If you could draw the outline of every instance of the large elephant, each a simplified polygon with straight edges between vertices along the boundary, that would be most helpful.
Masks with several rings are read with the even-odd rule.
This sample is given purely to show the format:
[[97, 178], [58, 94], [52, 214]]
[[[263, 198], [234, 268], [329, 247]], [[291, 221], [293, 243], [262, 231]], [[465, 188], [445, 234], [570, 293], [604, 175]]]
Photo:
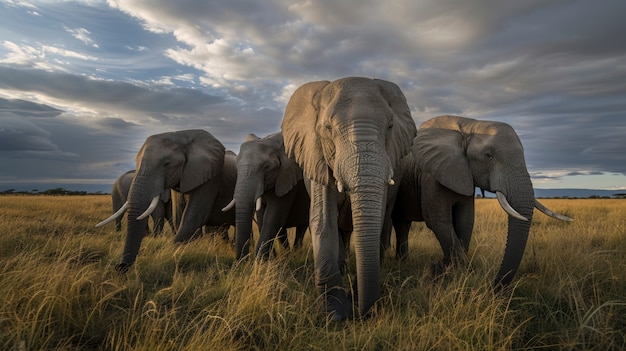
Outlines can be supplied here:
[[115, 268], [120, 272], [124, 272], [134, 263], [141, 244], [146, 219], [159, 202], [169, 200], [171, 196], [170, 189], [174, 189], [184, 195], [185, 206], [174, 241], [178, 243], [189, 241], [203, 225], [220, 226], [225, 224], [234, 225], [234, 210], [224, 212], [220, 210], [232, 199], [236, 178], [236, 154], [225, 150], [221, 142], [204, 130], [185, 130], [158, 134], [148, 137], [136, 156], [137, 172], [130, 189], [128, 200], [128, 220], [126, 240], [122, 260]]
[[258, 257], [268, 258], [273, 246], [273, 238], [278, 237], [285, 247], [289, 247], [286, 228], [296, 227], [296, 234], [294, 244], [294, 248], [299, 246], [308, 227], [310, 199], [304, 184], [302, 170], [293, 159], [288, 158], [284, 150], [283, 137], [281, 133], [274, 133], [262, 139], [251, 133], [242, 144], [237, 159], [237, 181], [233, 199], [225, 211], [235, 206], [236, 215], [235, 240], [236, 258], [240, 259], [248, 255], [250, 242], [253, 216], [257, 212], [257, 223], [260, 229], [260, 233], [255, 252]]
[[[121, 231], [121, 222], [127, 206], [127, 197], [136, 171], [135, 169], [126, 172], [117, 178], [112, 187], [111, 193], [112, 201], [112, 206], [114, 217], [116, 231]], [[175, 229], [173, 221], [172, 206], [171, 201], [166, 202], [160, 201], [155, 209], [150, 216], [153, 221], [153, 234], [156, 236], [162, 233], [166, 221], [174, 231]], [[95, 227], [99, 227], [110, 222], [110, 220], [98, 223]], [[146, 234], [149, 234], [149, 227], [146, 227]]]
[[286, 153], [302, 167], [305, 177], [310, 180], [310, 228], [314, 258], [316, 287], [325, 299], [327, 311], [334, 320], [346, 319], [351, 312], [351, 304], [343, 284], [342, 267], [344, 257], [343, 240], [338, 231], [352, 232], [357, 273], [356, 296], [361, 316], [366, 316], [380, 295], [380, 234], [388, 203], [387, 194], [389, 184], [393, 185], [394, 170], [402, 157], [410, 152], [411, 142], [416, 132], [416, 127], [403, 93], [397, 85], [389, 81], [357, 77], [347, 77], [332, 82], [326, 81], [310, 82], [298, 88], [293, 94], [286, 107], [282, 128]]
[[[419, 128], [413, 142], [412, 153], [403, 159], [401, 168], [403, 173], [399, 192], [392, 215], [394, 228], [396, 232], [396, 257], [406, 258], [408, 233], [412, 221], [423, 221], [434, 233], [443, 251], [444, 259], [436, 266], [439, 270], [453, 262], [464, 259], [468, 250], [474, 225], [474, 201], [475, 187], [495, 193], [501, 206], [508, 214], [508, 230], [505, 252], [494, 283], [497, 289], [507, 286], [515, 275], [523, 256], [533, 214], [534, 207], [555, 218], [569, 222], [573, 219], [552, 212], [535, 199], [532, 183], [526, 167], [523, 147], [517, 134], [510, 125], [500, 122], [478, 120], [455, 116], [439, 116], [424, 122]], [[384, 236], [383, 241], [389, 238]]]

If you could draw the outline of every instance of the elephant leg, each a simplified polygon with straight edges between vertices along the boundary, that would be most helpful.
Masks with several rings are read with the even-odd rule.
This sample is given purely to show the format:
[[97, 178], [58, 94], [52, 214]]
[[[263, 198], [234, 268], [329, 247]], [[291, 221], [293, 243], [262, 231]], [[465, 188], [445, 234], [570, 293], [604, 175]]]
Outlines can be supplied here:
[[324, 297], [326, 304], [326, 310], [334, 320], [342, 320], [348, 317], [350, 304], [342, 281], [342, 275], [339, 264], [344, 252], [338, 230], [337, 194], [330, 188], [311, 180], [311, 198], [310, 227], [314, 260], [315, 281], [318, 292]]
[[346, 258], [349, 254], [350, 248], [350, 240], [352, 232], [348, 230], [344, 230], [340, 228], [339, 231], [339, 241], [340, 245], [339, 256], [338, 264], [342, 275], [345, 274], [347, 269]]
[[293, 245], [293, 249], [299, 249], [302, 245], [304, 236], [308, 227], [308, 225], [298, 225], [300, 226], [296, 226], [295, 236]]
[[408, 256], [408, 235], [411, 227], [412, 221], [398, 221], [394, 223], [394, 227], [396, 239], [396, 260], [405, 260]]
[[211, 189], [213, 184], [205, 183], [188, 194], [186, 205], [182, 215], [181, 222], [174, 240], [176, 242], [186, 242], [192, 239], [196, 235], [202, 232], [202, 228], [208, 221], [209, 216], [218, 193], [218, 189]]
[[391, 239], [392, 225], [391, 212], [388, 206], [386, 213], [382, 226], [381, 232], [380, 247], [380, 254], [381, 264], [384, 257], [385, 253], [391, 246]]
[[160, 202], [156, 209], [152, 212], [151, 217], [153, 221], [153, 236], [157, 236], [161, 234], [164, 226], [165, 208], [164, 203]]
[[460, 259], [466, 259], [472, 235], [475, 215], [474, 197], [467, 198], [454, 208], [453, 217], [453, 226], [461, 245], [462, 252], [461, 253], [463, 257], [457, 257]]
[[278, 241], [280, 242], [284, 249], [289, 250], [290, 248], [290, 244], [289, 244], [287, 228], [284, 227], [284, 226], [280, 228], [280, 229], [277, 236]]
[[456, 252], [462, 251], [462, 245], [454, 230], [451, 218], [450, 220], [445, 220], [427, 221], [426, 224], [434, 233], [443, 251], [443, 259], [438, 263], [433, 266], [433, 273], [436, 275], [443, 274], [450, 264], [453, 263], [453, 258], [457, 256]]
[[269, 205], [265, 212], [262, 226], [256, 248], [257, 257], [264, 258], [268, 258], [273, 249], [274, 240], [277, 238], [282, 241], [281, 236], [287, 237], [286, 228], [283, 228], [284, 219], [272, 214]]
[[171, 201], [169, 202], [164, 204], [164, 222], [166, 222], [169, 226], [172, 231], [175, 232], [174, 220], [173, 215], [172, 207], [172, 203]]

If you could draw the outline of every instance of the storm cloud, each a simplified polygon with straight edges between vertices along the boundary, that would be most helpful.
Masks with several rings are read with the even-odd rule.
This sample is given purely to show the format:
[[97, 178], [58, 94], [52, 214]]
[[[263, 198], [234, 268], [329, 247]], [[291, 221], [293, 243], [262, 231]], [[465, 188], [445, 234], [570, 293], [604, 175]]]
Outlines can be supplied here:
[[[620, 0], [495, 2], [486, 0], [454, 1], [283, 1], [169, 1], [111, 0], [66, 2], [30, 1], [28, 6], [12, 1], [0, 1], [0, 163], [0, 188], [20, 177], [36, 181], [72, 179], [87, 183], [107, 182], [134, 166], [134, 154], [149, 134], [180, 129], [204, 128], [236, 152], [248, 132], [263, 136], [279, 130], [283, 109], [291, 93], [302, 83], [314, 80], [332, 80], [346, 76], [368, 76], [394, 81], [403, 89], [417, 124], [437, 115], [452, 114], [511, 123], [523, 142], [529, 170], [537, 187], [567, 187], [570, 179], [592, 179], [596, 187], [626, 188], [626, 121], [626, 42], [620, 38], [626, 30], [626, 3]], [[597, 184], [604, 174], [611, 175], [611, 183]]]

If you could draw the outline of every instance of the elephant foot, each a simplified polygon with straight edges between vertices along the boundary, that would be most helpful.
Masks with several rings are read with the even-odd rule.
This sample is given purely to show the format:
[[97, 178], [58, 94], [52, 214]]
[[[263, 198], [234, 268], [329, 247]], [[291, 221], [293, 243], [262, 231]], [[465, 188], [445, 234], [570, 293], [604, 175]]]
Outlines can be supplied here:
[[115, 271], [119, 274], [123, 274], [127, 272], [130, 268], [132, 265], [132, 263], [125, 263], [124, 262], [117, 264], [115, 267]]
[[343, 288], [336, 287], [332, 289], [326, 293], [326, 304], [327, 302], [326, 311], [331, 321], [341, 321], [345, 320], [349, 318], [351, 313], [352, 307], [351, 299], [348, 298], [348, 296]]

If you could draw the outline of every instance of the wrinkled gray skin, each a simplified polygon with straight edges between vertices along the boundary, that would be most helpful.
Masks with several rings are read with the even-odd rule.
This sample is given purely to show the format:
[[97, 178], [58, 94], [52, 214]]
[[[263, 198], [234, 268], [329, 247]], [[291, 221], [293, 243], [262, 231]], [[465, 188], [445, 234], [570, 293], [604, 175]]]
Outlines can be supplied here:
[[[401, 169], [403, 174], [397, 199], [392, 216], [397, 239], [396, 254], [398, 258], [406, 258], [408, 233], [412, 221], [424, 221], [434, 233], [443, 251], [444, 257], [435, 268], [439, 272], [452, 262], [465, 260], [472, 234], [474, 221], [474, 199], [475, 187], [495, 193], [501, 193], [514, 210], [527, 220], [509, 215], [506, 247], [499, 271], [493, 284], [498, 290], [510, 283], [517, 271], [524, 252], [536, 202], [530, 177], [526, 168], [523, 147], [515, 131], [506, 123], [477, 120], [455, 116], [440, 116], [424, 122], [419, 128], [413, 143], [412, 153], [403, 159]], [[567, 221], [572, 219], [552, 213], [556, 218]], [[383, 234], [383, 241], [389, 241], [389, 231]]]
[[[113, 213], [117, 212], [127, 200], [130, 187], [136, 171], [134, 170], [130, 170], [120, 176], [115, 182], [112, 187], [111, 193], [112, 199], [112, 205]], [[166, 221], [174, 231], [175, 229], [173, 221], [171, 201], [166, 203], [160, 201], [155, 209], [150, 216], [153, 221], [153, 232], [154, 236], [161, 234], [163, 230]], [[121, 231], [121, 223], [123, 215], [115, 218], [115, 225], [116, 231]], [[146, 236], [150, 232], [149, 227], [146, 227]]]
[[136, 157], [137, 171], [128, 198], [129, 203], [127, 233], [123, 256], [120, 263], [115, 269], [123, 273], [134, 263], [140, 247], [146, 219], [138, 220], [148, 207], [152, 199], [158, 196], [163, 201], [169, 200], [172, 188], [184, 195], [185, 205], [174, 241], [180, 243], [190, 241], [203, 225], [220, 226], [224, 224], [234, 225], [234, 210], [224, 212], [220, 211], [232, 199], [236, 178], [236, 154], [225, 150], [223, 145], [209, 133], [203, 130], [184, 130], [153, 135], [147, 138]]
[[333, 320], [347, 319], [351, 312], [351, 304], [343, 284], [342, 269], [345, 244], [339, 231], [345, 232], [351, 229], [355, 255], [357, 283], [356, 292], [360, 316], [367, 316], [373, 304], [380, 297], [380, 237], [387, 204], [388, 185], [393, 183], [393, 172], [402, 157], [409, 152], [416, 128], [404, 95], [396, 84], [387, 81], [364, 78], [350, 77], [331, 82], [323, 81], [307, 83], [296, 90], [287, 105], [282, 125], [286, 153], [297, 162], [310, 182], [310, 194], [311, 198], [310, 221], [315, 271], [315, 282], [318, 290], [325, 299], [327, 311]]
[[236, 212], [235, 241], [236, 258], [240, 259], [248, 255], [252, 230], [252, 223], [257, 199], [262, 198], [261, 208], [257, 216], [260, 233], [255, 252], [257, 257], [264, 258], [269, 257], [275, 237], [279, 239], [285, 248], [289, 248], [286, 228], [296, 227], [296, 234], [294, 244], [294, 249], [300, 246], [309, 221], [309, 206], [310, 200], [303, 181], [302, 170], [294, 160], [288, 158], [284, 150], [283, 138], [281, 133], [276, 133], [261, 139], [251, 133], [241, 146], [237, 161], [237, 182], [233, 198]]

